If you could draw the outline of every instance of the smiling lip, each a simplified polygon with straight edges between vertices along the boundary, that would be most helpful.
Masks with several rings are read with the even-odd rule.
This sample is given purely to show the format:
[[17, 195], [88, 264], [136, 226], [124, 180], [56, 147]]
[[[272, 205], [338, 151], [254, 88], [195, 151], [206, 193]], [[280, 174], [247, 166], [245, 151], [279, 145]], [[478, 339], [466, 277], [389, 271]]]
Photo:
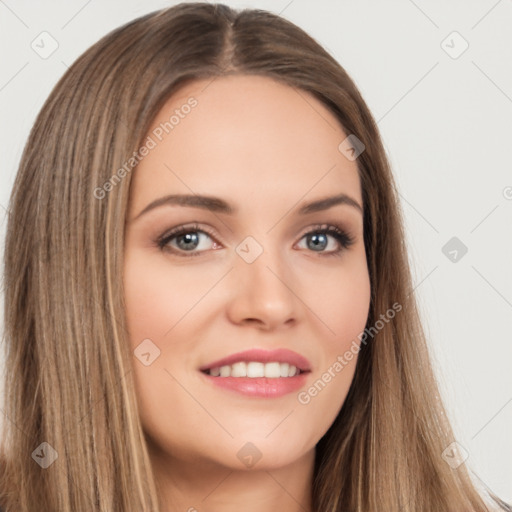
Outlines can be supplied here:
[[268, 350], [256, 349], [236, 353], [198, 368], [202, 371], [208, 370], [214, 368], [233, 364], [239, 362], [259, 362], [266, 363], [271, 362], [288, 363], [295, 366], [303, 372], [307, 372], [311, 371], [311, 365], [307, 359], [297, 353], [287, 349]]
[[[246, 396], [265, 398], [277, 398], [293, 392], [304, 386], [308, 375], [311, 371], [311, 366], [308, 360], [295, 352], [285, 349], [280, 349], [271, 351], [255, 349], [234, 354], [201, 367], [200, 370], [205, 379], [213, 385]], [[231, 365], [238, 362], [257, 362], [266, 363], [271, 362], [288, 363], [299, 369], [300, 373], [292, 377], [269, 378], [265, 377], [214, 377], [205, 372], [214, 368]]]

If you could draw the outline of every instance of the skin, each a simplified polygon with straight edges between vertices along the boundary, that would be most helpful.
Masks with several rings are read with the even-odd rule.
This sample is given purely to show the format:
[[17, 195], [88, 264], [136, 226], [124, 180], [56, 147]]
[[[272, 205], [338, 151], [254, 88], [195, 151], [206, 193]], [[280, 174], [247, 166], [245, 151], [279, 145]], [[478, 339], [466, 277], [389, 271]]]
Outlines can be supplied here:
[[[233, 353], [252, 348], [288, 348], [308, 358], [312, 369], [302, 390], [307, 390], [351, 345], [365, 328], [370, 302], [370, 286], [363, 236], [363, 215], [359, 209], [343, 203], [305, 216], [296, 212], [303, 203], [344, 192], [363, 206], [356, 161], [350, 161], [337, 148], [347, 135], [331, 112], [311, 95], [260, 76], [235, 76], [191, 82], [172, 96], [157, 115], [149, 134], [193, 96], [199, 102], [143, 159], [133, 174], [127, 220], [124, 280], [127, 318], [132, 351], [148, 338], [161, 352], [147, 367], [134, 357], [135, 378], [141, 417], [163, 503], [162, 510], [267, 512], [271, 510], [310, 511], [315, 445], [332, 424], [344, 401], [354, 375], [356, 356], [307, 404], [299, 403], [296, 391], [279, 398], [246, 397], [210, 384], [197, 368]], [[239, 210], [233, 215], [185, 206], [163, 205], [138, 216], [149, 203], [168, 194], [197, 194], [221, 197]], [[198, 233], [200, 244], [183, 250], [183, 236], [169, 243], [176, 253], [160, 248], [155, 240], [175, 227], [192, 223], [211, 230], [214, 236]], [[355, 242], [345, 250], [330, 234], [321, 240], [328, 243], [317, 250], [306, 235], [318, 225], [337, 225], [352, 236]], [[250, 264], [235, 249], [250, 235], [264, 251]], [[252, 468], [247, 467], [236, 454], [250, 441], [262, 456]], [[341, 249], [335, 256], [326, 253]]]

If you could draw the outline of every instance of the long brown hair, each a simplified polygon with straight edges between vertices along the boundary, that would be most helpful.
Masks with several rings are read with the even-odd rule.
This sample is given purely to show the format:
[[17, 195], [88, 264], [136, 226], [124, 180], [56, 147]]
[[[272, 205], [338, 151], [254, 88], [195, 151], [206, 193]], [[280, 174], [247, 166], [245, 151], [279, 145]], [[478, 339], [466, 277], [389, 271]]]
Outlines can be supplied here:
[[[338, 417], [317, 446], [313, 487], [314, 512], [375, 511], [454, 512], [487, 510], [463, 464], [453, 470], [441, 456], [454, 439], [432, 372], [413, 292], [397, 192], [376, 124], [365, 102], [344, 69], [311, 36], [281, 17], [261, 10], [234, 10], [222, 4], [185, 3], [140, 17], [107, 35], [85, 52], [58, 82], [39, 114], [26, 145], [11, 197], [5, 252], [5, 335], [6, 351], [4, 443], [0, 480], [0, 502], [9, 511], [159, 511], [159, 500], [138, 410], [124, 312], [122, 279], [124, 227], [132, 170], [125, 164], [142, 145], [153, 118], [172, 94], [190, 80], [234, 74], [254, 74], [269, 77], [315, 96], [332, 111], [347, 134], [355, 134], [367, 147], [357, 160], [364, 201], [364, 238], [371, 284], [370, 327], [396, 302], [403, 308], [360, 352], [352, 386]], [[50, 462], [58, 457], [44, 469], [36, 458]]]

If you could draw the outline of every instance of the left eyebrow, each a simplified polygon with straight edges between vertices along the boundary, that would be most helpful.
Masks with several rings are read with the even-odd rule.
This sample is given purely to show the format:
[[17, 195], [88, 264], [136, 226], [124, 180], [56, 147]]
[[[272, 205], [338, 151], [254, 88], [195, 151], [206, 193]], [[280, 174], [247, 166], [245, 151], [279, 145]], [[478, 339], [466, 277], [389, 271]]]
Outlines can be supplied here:
[[[157, 199], [150, 203], [138, 214], [132, 219], [133, 221], [149, 211], [161, 206], [170, 205], [205, 209], [210, 211], [232, 215], [237, 213], [238, 209], [223, 199], [211, 196], [191, 195], [172, 194]], [[361, 205], [351, 197], [345, 194], [339, 194], [337, 195], [319, 199], [302, 205], [298, 211], [299, 215], [304, 215], [329, 209], [334, 206], [344, 204], [355, 208], [363, 214], [363, 209]]]
[[363, 209], [361, 205], [355, 200], [351, 197], [345, 194], [339, 194], [339, 195], [327, 197], [322, 199], [313, 201], [304, 205], [299, 209], [298, 213], [303, 215], [316, 212], [325, 210], [337, 205], [342, 204], [354, 207], [363, 213]]

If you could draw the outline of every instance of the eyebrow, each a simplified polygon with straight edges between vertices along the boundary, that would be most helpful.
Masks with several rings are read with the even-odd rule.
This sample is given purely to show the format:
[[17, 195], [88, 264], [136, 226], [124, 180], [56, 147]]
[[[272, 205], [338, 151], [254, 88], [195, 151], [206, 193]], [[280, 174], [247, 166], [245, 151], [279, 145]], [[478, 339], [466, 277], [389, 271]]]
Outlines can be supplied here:
[[[133, 221], [137, 219], [149, 211], [162, 206], [175, 205], [179, 206], [206, 209], [214, 212], [232, 215], [236, 214], [239, 210], [221, 198], [211, 196], [171, 194], [157, 199], [148, 204], [142, 211], [133, 218]], [[325, 210], [337, 205], [347, 205], [353, 207], [363, 213], [363, 208], [355, 199], [343, 193], [333, 196], [327, 197], [307, 203], [302, 205], [298, 211], [299, 215], [304, 215]]]

